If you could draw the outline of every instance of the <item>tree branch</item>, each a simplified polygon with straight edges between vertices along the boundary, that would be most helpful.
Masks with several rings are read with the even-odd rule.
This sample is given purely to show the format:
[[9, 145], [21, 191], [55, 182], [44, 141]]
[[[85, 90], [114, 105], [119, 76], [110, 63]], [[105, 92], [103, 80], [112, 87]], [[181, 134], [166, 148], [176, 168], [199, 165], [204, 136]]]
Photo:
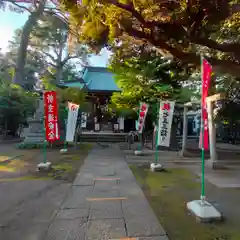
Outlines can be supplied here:
[[50, 54], [42, 50], [41, 51], [42, 53], [48, 57], [54, 62], [58, 61], [56, 60], [58, 59], [56, 59]]
[[136, 18], [140, 23], [144, 25], [144, 27], [149, 28], [151, 28], [155, 26], [155, 22], [151, 21], [151, 22], [145, 20], [139, 12], [135, 10], [133, 5], [131, 4], [123, 4], [119, 2], [117, 1], [119, 0], [107, 0], [107, 2], [126, 11], [127, 11], [132, 14], [132, 16]]
[[68, 56], [62, 61], [61, 65], [64, 66], [70, 59], [79, 58], [79, 56], [75, 55], [72, 56], [68, 54]]
[[[173, 47], [168, 44], [165, 40], [161, 38], [155, 39], [152, 35], [128, 26], [122, 26], [127, 33], [131, 36], [142, 40], [146, 40], [154, 46], [160, 49], [161, 53], [164, 54], [162, 50], [166, 50], [169, 54], [169, 56], [178, 58], [180, 60], [184, 63], [191, 63], [199, 68], [200, 64], [200, 56], [194, 53], [187, 53], [182, 50], [181, 46]], [[158, 22], [153, 21], [149, 22], [144, 19], [139, 12], [135, 10], [133, 4], [123, 4], [115, 0], [107, 0], [108, 3], [127, 11], [146, 28], [148, 28], [153, 31], [155, 27], [161, 28], [163, 25], [163, 30], [166, 29], [166, 23]], [[220, 44], [210, 39], [198, 38], [191, 37], [188, 36], [190, 41], [193, 43], [208, 47], [212, 49], [218, 50], [224, 52], [233, 53], [240, 52], [240, 44], [230, 44], [226, 43]], [[233, 61], [227, 60], [221, 60], [214, 58], [208, 58], [209, 62], [213, 65], [214, 69], [225, 73], [231, 71], [231, 73], [237, 76], [240, 76], [240, 67], [238, 63]], [[240, 12], [240, 7], [232, 5], [231, 7], [232, 11], [229, 15], [233, 12]], [[167, 28], [172, 30], [173, 32], [175, 28], [171, 29], [172, 24], [169, 22]], [[176, 23], [174, 25], [176, 28]]]
[[[153, 21], [149, 22], [144, 19], [139, 12], [137, 12], [134, 8], [132, 4], [123, 4], [118, 2], [118, 0], [107, 0], [107, 2], [122, 9], [127, 11], [132, 14], [132, 16], [136, 18], [144, 27], [149, 28], [153, 30], [154, 27], [159, 27], [159, 28], [163, 27], [163, 30], [168, 29], [173, 29], [170, 27], [176, 27], [177, 25], [173, 23], [167, 23], [169, 24]], [[191, 37], [190, 35], [189, 39], [194, 43], [201, 45], [206, 46], [210, 48], [224, 52], [230, 52], [234, 53], [236, 52], [240, 52], [240, 44], [231, 44], [223, 43], [225, 44], [220, 44], [210, 39], [199, 38]], [[240, 4], [233, 4], [231, 7], [232, 12], [240, 12]]]
[[56, 68], [58, 67], [54, 64], [44, 59], [42, 60], [46, 63], [44, 64], [50, 65], [54, 68]]
[[[160, 39], [154, 40], [151, 35], [143, 32], [141, 32], [131, 27], [127, 27], [129, 28], [125, 28], [125, 29], [129, 35], [135, 38], [146, 40], [154, 46], [158, 48], [159, 49], [161, 54], [167, 54], [168, 56], [169, 57], [174, 58], [174, 57], [178, 59], [182, 62], [187, 65], [191, 64], [194, 66], [199, 67], [200, 65], [200, 56], [194, 53], [187, 53], [176, 47], [173, 47], [167, 44], [164, 40]], [[207, 58], [208, 60], [212, 65], [214, 69], [214, 71], [225, 73], [230, 73], [236, 76], [240, 76], [240, 65], [236, 62], [229, 60], [221, 60], [214, 58]], [[168, 53], [164, 53], [164, 50], [168, 51], [166, 52]]]
[[223, 43], [221, 44], [213, 40], [206, 38], [195, 38], [190, 37], [191, 42], [197, 44], [208, 47], [212, 49], [213, 49], [228, 53], [239, 53], [240, 55], [240, 44], [238, 43]]
[[11, 0], [4, 0], [4, 2], [7, 2], [12, 4], [19, 8], [29, 12], [30, 13], [32, 13], [30, 9], [24, 6], [17, 4], [15, 1]]

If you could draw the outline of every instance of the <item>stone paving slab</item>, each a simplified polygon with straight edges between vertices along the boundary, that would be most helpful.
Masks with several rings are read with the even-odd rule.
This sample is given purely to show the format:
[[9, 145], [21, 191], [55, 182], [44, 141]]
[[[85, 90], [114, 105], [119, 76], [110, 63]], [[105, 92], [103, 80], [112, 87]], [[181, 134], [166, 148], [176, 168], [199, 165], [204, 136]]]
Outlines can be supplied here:
[[104, 188], [94, 188], [92, 192], [86, 197], [91, 198], [113, 198], [120, 197], [118, 189]]
[[63, 209], [69, 209], [84, 208], [88, 209], [90, 206], [88, 202], [86, 201], [86, 197], [88, 197], [90, 196], [92, 191], [93, 191], [93, 186], [81, 186], [77, 187], [73, 186], [71, 190], [65, 200], [61, 207]]
[[[106, 180], [98, 180], [95, 181], [95, 185], [94, 188], [99, 188], [112, 187], [116, 187], [117, 183], [118, 185], [118, 181], [116, 178], [116, 180], [109, 178], [111, 180], [107, 180], [108, 179], [106, 178], [105, 178]], [[103, 177], [102, 179], [104, 179]]]
[[117, 182], [118, 181], [102, 181], [100, 184], [99, 181], [96, 181], [94, 186], [93, 194], [97, 194], [98, 193], [94, 193], [95, 192], [107, 192], [111, 193], [116, 192], [119, 197], [120, 193], [120, 187]]
[[132, 197], [145, 198], [144, 194], [141, 189], [136, 182], [130, 181], [132, 182], [122, 182], [122, 180], [120, 180], [118, 187], [119, 185], [119, 194], [123, 196], [124, 194], [124, 196], [128, 196], [129, 198]]
[[125, 226], [124, 220], [122, 219], [105, 219], [104, 221], [102, 220], [90, 220], [88, 223], [87, 239], [90, 240], [106, 240], [126, 237]]
[[55, 219], [60, 220], [77, 219], [81, 219], [81, 218], [86, 220], [88, 218], [89, 214], [89, 209], [87, 208], [82, 208], [80, 209], [61, 209], [58, 213]]
[[122, 206], [121, 201], [97, 201], [91, 203], [91, 207], [90, 212], [89, 219], [106, 219], [110, 218], [114, 219], [123, 218]]
[[73, 186], [93, 186], [95, 184], [95, 180], [92, 178], [85, 178], [81, 176], [80, 176], [76, 178], [73, 184]]
[[77, 176], [75, 180], [74, 181], [73, 186], [93, 186], [95, 184], [94, 175], [93, 177], [92, 173], [84, 172], [80, 172]]
[[136, 197], [132, 198], [127, 201], [122, 201], [122, 207], [127, 230], [129, 236], [133, 237], [148, 236], [157, 236], [166, 235], [166, 233], [159, 223], [147, 201], [145, 199]]
[[[72, 240], [106, 240], [135, 238], [138, 240], [168, 240], [165, 232], [159, 223], [145, 197], [141, 189], [136, 182], [134, 177], [119, 149], [108, 148], [102, 149], [99, 147], [92, 151], [86, 159], [84, 164], [80, 170], [71, 189], [61, 207], [61, 208], [49, 229], [47, 236], [44, 240], [61, 240], [65, 239]], [[98, 180], [99, 178], [104, 180]]]

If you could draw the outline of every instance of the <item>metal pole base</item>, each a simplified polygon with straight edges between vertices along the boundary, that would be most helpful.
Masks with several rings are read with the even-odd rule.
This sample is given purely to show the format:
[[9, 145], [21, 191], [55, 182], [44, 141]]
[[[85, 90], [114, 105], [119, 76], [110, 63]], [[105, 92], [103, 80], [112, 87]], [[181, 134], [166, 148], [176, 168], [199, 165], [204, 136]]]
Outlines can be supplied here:
[[138, 156], [143, 156], [144, 154], [145, 153], [141, 150], [136, 150], [135, 149], [134, 154]]
[[196, 217], [197, 221], [203, 222], [207, 222], [218, 221], [222, 220], [222, 217], [220, 212], [212, 205], [208, 202], [203, 200], [193, 200], [195, 201], [188, 202], [187, 205], [187, 210]]
[[164, 171], [164, 170], [163, 166], [159, 163], [151, 163], [150, 166], [150, 171], [155, 172], [157, 172]]
[[62, 154], [66, 154], [68, 151], [68, 149], [61, 149], [60, 152]]
[[37, 171], [40, 172], [47, 172], [51, 170], [52, 169], [52, 165], [51, 162], [47, 162], [45, 163], [41, 163], [37, 165]]

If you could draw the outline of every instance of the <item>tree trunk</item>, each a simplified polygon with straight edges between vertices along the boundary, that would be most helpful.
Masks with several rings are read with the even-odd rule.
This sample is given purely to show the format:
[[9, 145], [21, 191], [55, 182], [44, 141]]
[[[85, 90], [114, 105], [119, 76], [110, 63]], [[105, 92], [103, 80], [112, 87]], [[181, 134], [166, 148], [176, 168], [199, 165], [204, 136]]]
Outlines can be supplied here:
[[185, 156], [184, 155], [186, 151], [187, 142], [188, 128], [188, 122], [187, 113], [188, 109], [185, 105], [184, 107], [183, 116], [183, 128], [182, 139], [182, 143], [181, 156]]
[[[59, 53], [57, 57], [56, 72], [55, 83], [58, 84], [59, 84], [62, 78], [63, 70], [63, 68], [67, 60], [67, 56], [66, 59], [62, 60], [63, 59], [63, 55], [64, 45], [65, 41], [61, 41], [63, 42], [60, 42], [59, 51]], [[67, 41], [67, 38], [66, 39]]]
[[31, 32], [32, 28], [37, 24], [37, 21], [43, 12], [46, 1], [47, 0], [42, 0], [41, 2], [40, 0], [38, 7], [35, 11], [31, 13], [28, 19], [24, 25], [22, 32], [19, 49], [18, 49], [16, 65], [15, 69], [15, 73], [12, 82], [13, 84], [17, 84], [21, 86], [25, 85], [24, 84], [24, 69], [26, 60], [27, 52], [27, 48], [29, 43], [29, 39]]
[[62, 79], [63, 70], [63, 66], [60, 64], [61, 65], [56, 68], [56, 72], [55, 83], [58, 84], [59, 84]]

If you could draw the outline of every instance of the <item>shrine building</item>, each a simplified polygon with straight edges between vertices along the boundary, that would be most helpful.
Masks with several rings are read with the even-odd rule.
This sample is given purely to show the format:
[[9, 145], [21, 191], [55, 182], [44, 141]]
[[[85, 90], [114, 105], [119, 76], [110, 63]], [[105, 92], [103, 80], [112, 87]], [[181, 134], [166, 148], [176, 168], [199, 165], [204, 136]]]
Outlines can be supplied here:
[[114, 78], [114, 74], [110, 72], [107, 68], [101, 67], [86, 67], [83, 72], [81, 77], [75, 80], [63, 82], [57, 86], [63, 88], [67, 87], [72, 88], [77, 88], [87, 92], [87, 96], [86, 100], [91, 106], [88, 112], [82, 112], [82, 113], [86, 119], [86, 124], [82, 124], [84, 129], [90, 131], [124, 131], [124, 118], [114, 118], [108, 113], [107, 109], [107, 105], [109, 102], [113, 93], [116, 92], [122, 92], [115, 82]]

